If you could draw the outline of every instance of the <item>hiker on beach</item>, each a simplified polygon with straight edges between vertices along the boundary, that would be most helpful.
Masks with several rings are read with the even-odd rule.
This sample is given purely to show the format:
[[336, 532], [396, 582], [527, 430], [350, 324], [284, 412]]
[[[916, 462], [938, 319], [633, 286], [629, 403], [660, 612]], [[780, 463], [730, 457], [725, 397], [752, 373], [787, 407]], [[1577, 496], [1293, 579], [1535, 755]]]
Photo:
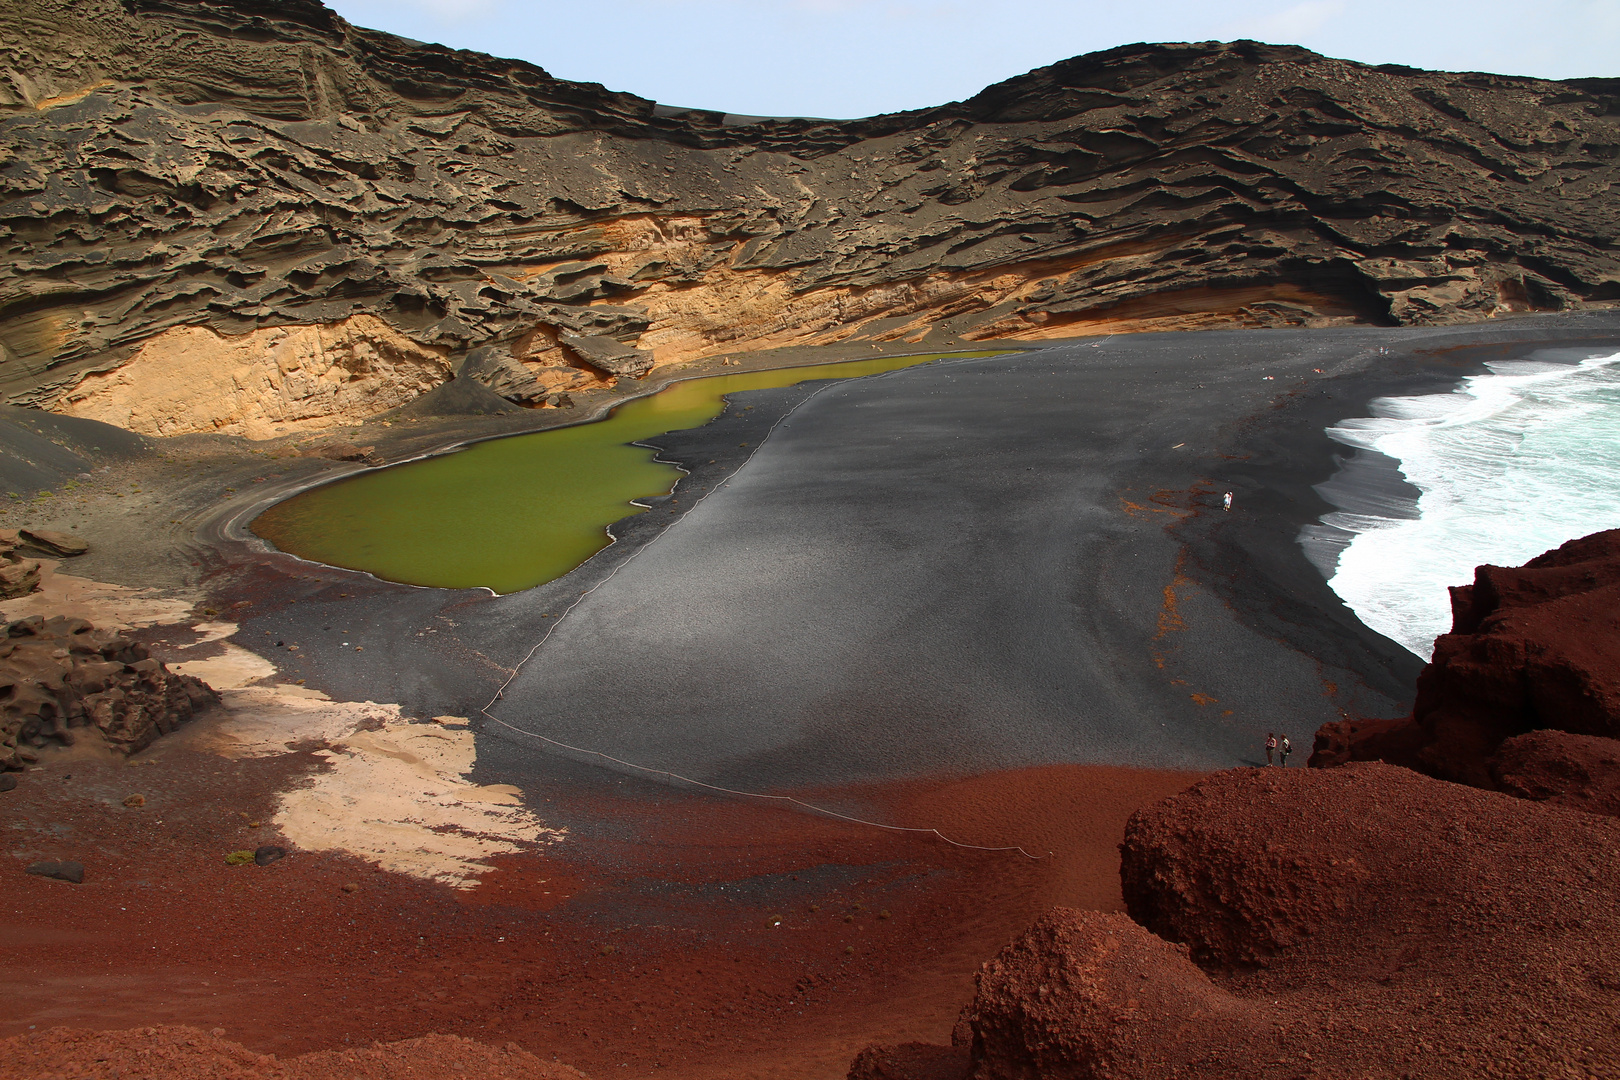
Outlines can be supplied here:
[[1233, 493], [1229, 491], [1224, 493], [1223, 498], [1223, 510], [1228, 512], [1231, 510], [1233, 502]]
[[1274, 756], [1278, 748], [1278, 741], [1276, 735], [1268, 732], [1265, 743], [1266, 765], [1270, 766], [1274, 764]]
[[1291, 742], [1285, 734], [1280, 741], [1280, 762], [1281, 766], [1286, 767], [1288, 758], [1292, 751]]

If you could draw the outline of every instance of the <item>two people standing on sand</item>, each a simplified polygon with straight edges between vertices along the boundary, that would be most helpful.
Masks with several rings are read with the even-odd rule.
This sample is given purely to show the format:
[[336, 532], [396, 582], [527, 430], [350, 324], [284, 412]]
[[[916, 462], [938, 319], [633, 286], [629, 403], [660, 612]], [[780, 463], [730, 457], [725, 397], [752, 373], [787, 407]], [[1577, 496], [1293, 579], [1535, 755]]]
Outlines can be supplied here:
[[1276, 734], [1268, 732], [1265, 743], [1266, 761], [1267, 766], [1273, 765], [1275, 757], [1281, 758], [1276, 763], [1286, 768], [1287, 760], [1292, 751], [1291, 741], [1286, 736], [1282, 736], [1279, 744], [1279, 738]]

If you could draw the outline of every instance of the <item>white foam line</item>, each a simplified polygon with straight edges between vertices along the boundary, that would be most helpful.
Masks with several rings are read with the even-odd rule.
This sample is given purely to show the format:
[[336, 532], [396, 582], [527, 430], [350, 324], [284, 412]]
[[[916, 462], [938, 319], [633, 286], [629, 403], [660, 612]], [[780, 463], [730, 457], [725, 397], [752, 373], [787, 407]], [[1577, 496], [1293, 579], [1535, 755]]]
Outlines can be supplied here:
[[[801, 408], [824, 392], [842, 383], [856, 380], [840, 379], [820, 388], [805, 398], [773, 423], [766, 435], [742, 463], [719, 483], [701, 496], [673, 523], [624, 559], [599, 581], [570, 602], [518, 664], [489, 701], [479, 711], [483, 716], [509, 730], [571, 752], [587, 755], [652, 776], [666, 777], [714, 792], [793, 805], [836, 819], [889, 831], [932, 835], [952, 846], [964, 849], [994, 852], [1017, 852], [1033, 861], [1046, 857], [1034, 854], [1017, 845], [997, 846], [974, 845], [954, 840], [934, 828], [900, 826], [858, 818], [788, 796], [733, 789], [708, 783], [667, 770], [631, 762], [597, 750], [575, 746], [517, 726], [493, 714], [490, 710], [571, 611], [592, 593], [607, 583], [625, 566], [678, 525], [710, 495], [725, 486], [753, 461], [755, 456], [776, 430]], [[914, 369], [915, 365], [865, 377], [879, 378]], [[969, 357], [953, 362], [966, 363]]]

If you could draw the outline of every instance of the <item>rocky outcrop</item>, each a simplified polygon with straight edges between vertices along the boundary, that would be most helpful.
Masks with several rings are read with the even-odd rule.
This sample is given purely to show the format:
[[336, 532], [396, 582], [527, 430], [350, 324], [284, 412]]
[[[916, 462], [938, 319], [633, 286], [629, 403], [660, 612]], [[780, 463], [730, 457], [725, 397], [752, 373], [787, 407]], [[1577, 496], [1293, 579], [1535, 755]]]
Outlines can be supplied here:
[[[54, 530], [34, 529], [25, 528], [18, 531], [17, 541], [23, 545], [40, 551], [47, 555], [58, 558], [70, 558], [85, 554], [89, 549], [89, 544], [84, 539], [73, 534]], [[0, 545], [7, 542], [6, 530], [0, 530]]]
[[375, 453], [375, 446], [361, 446], [342, 440], [337, 440], [301, 448], [297, 456], [317, 458], [334, 461], [357, 462], [373, 465], [381, 464], [381, 460]]
[[1122, 1077], [1170, 1075], [1199, 1057], [1211, 1042], [1239, 1042], [1254, 1038], [1270, 1018], [1268, 1008], [1221, 991], [1178, 948], [1121, 915], [1059, 909], [1048, 915], [992, 960], [979, 975], [977, 995], [964, 1015], [973, 1030], [973, 1076], [1005, 1080], [1115, 1080]]
[[41, 566], [39, 562], [16, 555], [12, 549], [0, 550], [0, 600], [11, 599], [26, 595], [38, 589], [41, 582]]
[[1479, 566], [1473, 585], [1452, 588], [1453, 629], [1437, 639], [1432, 660], [1420, 675], [1413, 716], [1407, 720], [1347, 721], [1325, 726], [1318, 734], [1310, 764], [1322, 768], [1354, 760], [1385, 760], [1477, 787], [1496, 787], [1490, 763], [1506, 739], [1543, 729], [1610, 739], [1620, 736], [1620, 530], [1609, 530], [1569, 542], [1516, 568]]
[[29, 594], [40, 587], [42, 569], [38, 560], [26, 558], [17, 550], [22, 538], [13, 530], [0, 530], [0, 600], [11, 599]]
[[1515, 797], [1546, 802], [1580, 810], [1620, 817], [1620, 740], [1579, 735], [1550, 730], [1539, 730], [1504, 741], [1490, 763], [1491, 776], [1500, 790]]
[[42, 579], [42, 567], [38, 560], [27, 555], [40, 555], [56, 558], [69, 558], [84, 554], [89, 550], [89, 543], [74, 534], [52, 530], [32, 529], [0, 529], [0, 600], [16, 598], [38, 590]]
[[1620, 821], [1453, 784], [1384, 764], [1359, 763], [1332, 770], [1239, 769], [1221, 773], [1131, 818], [1122, 847], [1121, 881], [1129, 917], [1057, 909], [982, 969], [976, 995], [963, 1014], [972, 1051], [959, 1076], [982, 1080], [1075, 1078], [1211, 1080], [1236, 1076], [1410, 1076], [1458, 1078], [1610, 1075], [1620, 1058], [1620, 1039], [1610, 1018], [1620, 1002], [1620, 916], [1611, 900], [1620, 883]]
[[140, 644], [76, 618], [33, 616], [5, 624], [0, 635], [0, 769], [17, 769], [37, 758], [33, 752], [49, 743], [74, 744], [78, 729], [92, 728], [110, 747], [127, 755], [138, 752], [217, 699], [212, 690], [193, 677], [171, 673]]
[[[851, 121], [739, 120], [555, 79], [537, 67], [357, 29], [312, 0], [21, 0], [0, 9], [0, 244], [0, 394], [6, 400], [160, 428], [167, 420], [141, 408], [197, 364], [237, 373], [241, 392], [206, 381], [181, 399], [174, 430], [303, 430], [421, 392], [470, 349], [498, 344], [547, 394], [507, 370], [496, 377], [526, 402], [716, 352], [829, 341], [1030, 339], [1129, 329], [1371, 322], [1448, 323], [1508, 311], [1606, 305], [1620, 298], [1616, 208], [1604, 196], [1620, 168], [1620, 87], [1605, 79], [1562, 82], [1360, 65], [1255, 42], [1128, 46], [1055, 64], [940, 108]], [[353, 386], [321, 365], [310, 333], [356, 333], [384, 353]], [[233, 345], [268, 330], [285, 334], [301, 375]]]

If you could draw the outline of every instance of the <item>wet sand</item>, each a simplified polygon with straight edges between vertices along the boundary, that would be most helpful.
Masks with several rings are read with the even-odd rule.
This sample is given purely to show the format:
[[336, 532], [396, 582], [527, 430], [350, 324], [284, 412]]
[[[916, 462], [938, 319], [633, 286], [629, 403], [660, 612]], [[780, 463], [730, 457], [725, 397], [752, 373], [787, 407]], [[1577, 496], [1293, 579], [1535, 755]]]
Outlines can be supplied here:
[[[553, 1055], [596, 1075], [838, 1076], [867, 1041], [945, 1040], [979, 963], [1051, 904], [1117, 908], [1117, 841], [1126, 816], [1214, 768], [1254, 762], [1265, 729], [1287, 730], [1302, 749], [1321, 720], [1404, 710], [1416, 660], [1358, 623], [1335, 599], [1295, 539], [1328, 506], [1312, 489], [1332, 474], [1335, 448], [1320, 431], [1380, 395], [1437, 389], [1493, 360], [1546, 346], [1620, 342], [1620, 316], [1584, 315], [1428, 331], [1375, 329], [1150, 335], [1079, 341], [1034, 354], [753, 395], [706, 428], [657, 441], [694, 470], [669, 498], [615, 528], [620, 541], [562, 580], [515, 596], [413, 589], [298, 561], [234, 537], [255, 475], [266, 493], [294, 487], [328, 466], [299, 461], [287, 474], [221, 450], [170, 482], [159, 464], [120, 464], [153, 498], [138, 513], [188, 523], [181, 543], [159, 529], [137, 535], [110, 510], [84, 530], [99, 549], [73, 566], [91, 578], [162, 589], [193, 604], [193, 623], [234, 620], [233, 637], [195, 645], [208, 631], [154, 625], [138, 632], [172, 663], [249, 648], [277, 667], [273, 680], [424, 721], [440, 714], [475, 717], [473, 784], [516, 787], [524, 811], [566, 839], [499, 857], [473, 890], [382, 871], [343, 852], [298, 852], [271, 867], [226, 867], [224, 853], [273, 841], [281, 793], [317, 786], [334, 768], [320, 743], [261, 758], [224, 759], [206, 743], [212, 719], [154, 746], [137, 767], [54, 758], [3, 800], [12, 818], [0, 1036], [58, 1022], [99, 1028], [188, 1021], [277, 1054], [444, 1030]], [[717, 797], [545, 745], [477, 716], [562, 612], [571, 612], [490, 712], [513, 725], [712, 782], [785, 794], [874, 820], [938, 829], [966, 842], [1053, 851], [1051, 858], [971, 851], [745, 799]], [[86, 862], [83, 887], [24, 876], [21, 866], [47, 856]], [[381, 446], [390, 458], [432, 444], [427, 421]], [[479, 421], [452, 418], [436, 431], [466, 438]], [[132, 790], [150, 797], [139, 812], [121, 805]]]

